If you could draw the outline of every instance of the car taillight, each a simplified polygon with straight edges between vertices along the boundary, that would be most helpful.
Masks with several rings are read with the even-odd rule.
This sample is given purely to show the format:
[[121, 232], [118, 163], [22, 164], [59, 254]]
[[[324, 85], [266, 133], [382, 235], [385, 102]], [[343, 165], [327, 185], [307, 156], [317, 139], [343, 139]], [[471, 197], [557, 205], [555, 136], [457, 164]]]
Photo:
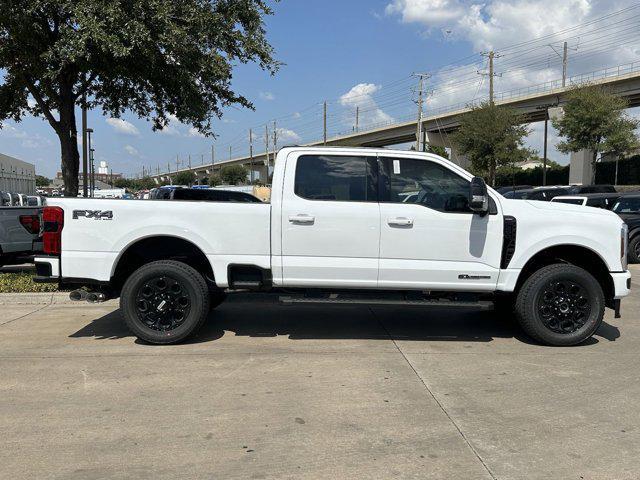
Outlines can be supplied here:
[[40, 220], [38, 215], [23, 215], [19, 217], [19, 220], [22, 225], [29, 233], [34, 234], [39, 234], [40, 230]]
[[56, 255], [60, 255], [61, 251], [61, 238], [64, 221], [64, 212], [62, 208], [53, 206], [47, 206], [43, 208], [42, 216], [43, 230], [42, 240], [43, 238], [43, 251], [45, 254]]

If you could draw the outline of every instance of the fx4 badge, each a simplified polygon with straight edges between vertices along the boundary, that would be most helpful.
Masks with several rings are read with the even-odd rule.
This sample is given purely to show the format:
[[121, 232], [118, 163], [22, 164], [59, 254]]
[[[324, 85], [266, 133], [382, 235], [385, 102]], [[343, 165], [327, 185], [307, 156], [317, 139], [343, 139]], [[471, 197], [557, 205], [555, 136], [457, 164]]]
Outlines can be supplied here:
[[92, 210], [74, 210], [72, 218], [74, 219], [78, 219], [82, 217], [85, 218], [91, 218], [95, 220], [113, 220], [113, 212], [109, 210], [110, 211]]

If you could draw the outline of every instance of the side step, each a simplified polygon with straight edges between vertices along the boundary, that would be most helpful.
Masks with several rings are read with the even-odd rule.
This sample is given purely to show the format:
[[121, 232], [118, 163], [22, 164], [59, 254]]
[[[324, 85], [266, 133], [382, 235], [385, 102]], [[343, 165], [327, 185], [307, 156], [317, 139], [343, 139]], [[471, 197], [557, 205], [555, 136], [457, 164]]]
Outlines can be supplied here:
[[398, 298], [398, 296], [386, 298], [382, 297], [370, 297], [342, 296], [338, 294], [333, 294], [326, 297], [294, 296], [292, 295], [279, 297], [279, 301], [283, 304], [287, 305], [302, 304], [330, 304], [363, 305], [398, 305], [421, 306], [428, 306], [446, 308], [469, 308], [487, 310], [493, 309], [493, 302], [488, 300], [453, 300], [446, 298], [431, 299], [433, 298], [419, 299]]

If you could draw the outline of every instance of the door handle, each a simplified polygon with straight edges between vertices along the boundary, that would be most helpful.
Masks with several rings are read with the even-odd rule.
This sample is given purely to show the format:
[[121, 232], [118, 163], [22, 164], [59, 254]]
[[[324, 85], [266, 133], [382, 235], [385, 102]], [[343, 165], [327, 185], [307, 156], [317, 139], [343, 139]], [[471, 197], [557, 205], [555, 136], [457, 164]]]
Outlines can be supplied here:
[[315, 220], [315, 217], [311, 215], [305, 214], [300, 214], [296, 215], [293, 215], [289, 216], [289, 222], [295, 224], [313, 224]]
[[408, 227], [412, 227], [413, 225], [413, 219], [404, 217], [397, 217], [393, 218], [388, 218], [387, 221], [388, 225], [393, 226]]

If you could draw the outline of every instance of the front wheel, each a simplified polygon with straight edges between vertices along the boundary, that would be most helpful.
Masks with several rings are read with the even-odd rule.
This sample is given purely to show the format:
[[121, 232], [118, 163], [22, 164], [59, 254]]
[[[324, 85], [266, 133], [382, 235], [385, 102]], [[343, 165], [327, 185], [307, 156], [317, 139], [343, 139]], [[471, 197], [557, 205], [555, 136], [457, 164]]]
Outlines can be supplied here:
[[640, 235], [637, 235], [629, 241], [628, 250], [628, 259], [629, 263], [635, 264], [640, 263]]
[[197, 331], [201, 327], [209, 312], [209, 289], [203, 276], [191, 267], [181, 262], [165, 260], [152, 262], [136, 270], [126, 281], [122, 289], [120, 304], [127, 326], [139, 338], [152, 344], [170, 344], [180, 342]]
[[542, 268], [531, 275], [524, 283], [517, 296], [515, 307], [516, 316], [525, 333], [534, 339], [548, 345], [559, 346], [576, 345], [591, 337], [602, 323], [605, 305], [604, 295], [600, 284], [589, 272], [576, 266], [567, 264], [555, 264]]

